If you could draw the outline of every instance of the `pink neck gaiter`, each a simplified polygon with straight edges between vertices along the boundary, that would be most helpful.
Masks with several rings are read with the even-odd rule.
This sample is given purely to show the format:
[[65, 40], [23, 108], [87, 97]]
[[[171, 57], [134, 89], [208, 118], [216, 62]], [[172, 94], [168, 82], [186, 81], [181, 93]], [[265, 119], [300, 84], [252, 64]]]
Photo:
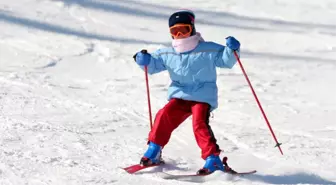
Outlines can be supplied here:
[[196, 33], [196, 34], [187, 38], [181, 39], [175, 39], [172, 41], [172, 45], [176, 52], [181, 53], [190, 51], [196, 48], [200, 41], [204, 41], [204, 40], [199, 32]]

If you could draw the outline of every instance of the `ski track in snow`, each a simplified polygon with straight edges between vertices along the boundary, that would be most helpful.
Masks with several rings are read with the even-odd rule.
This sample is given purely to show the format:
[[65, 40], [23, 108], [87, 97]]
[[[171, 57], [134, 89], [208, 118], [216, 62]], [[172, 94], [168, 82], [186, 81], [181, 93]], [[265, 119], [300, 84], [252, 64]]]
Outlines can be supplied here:
[[[30, 0], [16, 1], [2, 0], [0, 4], [0, 118], [0, 185], [40, 185], [155, 184], [301, 184], [336, 184], [335, 162], [336, 152], [336, 128], [334, 124], [336, 112], [335, 60], [336, 36], [334, 19], [336, 3], [330, 0], [312, 1], [276, 1], [256, 0], [249, 2], [242, 0], [231, 0], [224, 2], [217, 0], [186, 2], [183, 6], [196, 10], [196, 27], [206, 39], [224, 44], [226, 36], [233, 35], [242, 42], [242, 61], [267, 115], [284, 152], [281, 156], [272, 137], [238, 65], [230, 70], [218, 69], [219, 102], [220, 106], [213, 114], [211, 124], [219, 145], [224, 150], [220, 157], [228, 156], [230, 165], [238, 171], [257, 169], [258, 174], [242, 177], [229, 177], [220, 173], [205, 179], [192, 179], [188, 182], [162, 179], [159, 173], [184, 174], [194, 173], [204, 164], [192, 132], [191, 119], [186, 120], [173, 134], [163, 153], [166, 165], [145, 170], [136, 175], [128, 175], [119, 168], [138, 163], [146, 148], [147, 135], [149, 130], [148, 111], [143, 71], [136, 66], [132, 58], [134, 53], [144, 48], [150, 51], [171, 43], [166, 25], [168, 17], [179, 5], [177, 0], [139, 1], [127, 0], [119, 1], [87, 0]], [[166, 92], [170, 82], [168, 74], [164, 72], [150, 77], [151, 99], [153, 116], [166, 102]]]

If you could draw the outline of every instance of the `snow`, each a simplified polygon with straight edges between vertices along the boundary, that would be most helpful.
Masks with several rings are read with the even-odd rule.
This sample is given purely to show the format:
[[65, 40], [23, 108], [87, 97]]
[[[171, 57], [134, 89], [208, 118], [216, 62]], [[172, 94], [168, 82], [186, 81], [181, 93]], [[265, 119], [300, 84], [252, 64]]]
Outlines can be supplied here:
[[[221, 156], [228, 156], [230, 165], [237, 171], [257, 169], [257, 174], [240, 178], [228, 178], [223, 174], [198, 183], [209, 184], [336, 184], [336, 97], [336, 10], [336, 2], [332, 0], [249, 0], [199, 0], [195, 1], [163, 0], [150, 1], [146, 0], [0, 0], [0, 185], [33, 185], [162, 184], [195, 184], [191, 182], [165, 180], [160, 177], [160, 171], [175, 174], [195, 173], [204, 163], [194, 139], [190, 118], [175, 131], [169, 143], [164, 150], [163, 156], [167, 163], [164, 167], [153, 168], [137, 175], [126, 174], [119, 168], [138, 163], [146, 148], [146, 140], [149, 129], [147, 102], [144, 74], [132, 59], [134, 53], [145, 48], [151, 51], [170, 44], [167, 23], [168, 16], [180, 7], [192, 9], [196, 14], [196, 28], [205, 39], [224, 44], [226, 36], [233, 35], [242, 42], [241, 59], [262, 104], [284, 152], [283, 157], [277, 148], [238, 65], [231, 69], [218, 69], [219, 107], [214, 113], [211, 124], [219, 144], [224, 151]], [[166, 103], [166, 91], [170, 82], [168, 74], [164, 72], [149, 77], [153, 115]]]

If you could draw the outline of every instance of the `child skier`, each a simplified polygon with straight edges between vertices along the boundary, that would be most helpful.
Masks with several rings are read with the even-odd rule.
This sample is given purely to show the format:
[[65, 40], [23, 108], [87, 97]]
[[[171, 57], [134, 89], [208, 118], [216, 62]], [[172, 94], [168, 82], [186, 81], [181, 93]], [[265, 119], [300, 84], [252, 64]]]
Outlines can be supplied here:
[[161, 150], [168, 142], [173, 131], [185, 120], [191, 115], [194, 134], [198, 145], [202, 151], [202, 157], [205, 161], [205, 165], [196, 173], [201, 174], [208, 174], [217, 170], [221, 170], [230, 173], [236, 173], [225, 164], [223, 164], [219, 156], [221, 150], [217, 144], [213, 133], [209, 124], [209, 113], [218, 107], [218, 98], [216, 80], [217, 80], [216, 67], [225, 68], [232, 68], [236, 62], [234, 51], [239, 51], [240, 45], [239, 41], [230, 36], [226, 38], [226, 47], [217, 43], [204, 41], [199, 33], [196, 31], [194, 23], [195, 16], [193, 12], [188, 10], [181, 10], [172, 14], [169, 19], [169, 25], [170, 33], [173, 39], [171, 47], [160, 49], [155, 52], [150, 54], [143, 50], [134, 56], [136, 63], [142, 67], [148, 65], [148, 73], [152, 74], [167, 70], [169, 73], [172, 82], [168, 90], [168, 98], [169, 102], [157, 113], [152, 130], [149, 133], [149, 141], [148, 148], [140, 162], [143, 165], [149, 165], [156, 164], [161, 162]]

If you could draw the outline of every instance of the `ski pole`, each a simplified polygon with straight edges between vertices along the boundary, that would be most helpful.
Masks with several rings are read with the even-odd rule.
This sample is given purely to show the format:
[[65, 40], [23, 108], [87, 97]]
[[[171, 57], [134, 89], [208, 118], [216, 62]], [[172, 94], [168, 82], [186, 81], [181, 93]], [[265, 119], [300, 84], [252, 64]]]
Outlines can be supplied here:
[[[147, 95], [148, 104], [149, 114], [150, 128], [152, 131], [152, 116], [151, 109], [150, 94], [149, 86], [148, 73], [148, 67], [146, 66], [144, 66], [145, 74], [146, 83]], [[144, 50], [141, 50], [141, 53], [145, 54], [148, 53], [146, 49], [142, 49]], [[138, 54], [135, 54], [134, 56], [133, 54], [133, 58], [136, 62], [136, 56]]]
[[281, 143], [279, 143], [276, 137], [270, 124], [266, 115], [258, 98], [246, 73], [242, 64], [238, 55], [236, 51], [234, 51], [234, 56], [235, 54], [236, 60], [237, 60], [244, 75], [251, 90], [258, 105], [269, 129], [276, 143], [275, 147], [278, 147], [280, 151], [280, 152], [283, 156], [283, 153], [281, 147], [280, 148]]
[[149, 86], [148, 73], [148, 67], [146, 66], [144, 67], [145, 71], [146, 85], [147, 92], [147, 96], [148, 104], [149, 114], [150, 128], [152, 131], [152, 116], [151, 109], [150, 94]]

